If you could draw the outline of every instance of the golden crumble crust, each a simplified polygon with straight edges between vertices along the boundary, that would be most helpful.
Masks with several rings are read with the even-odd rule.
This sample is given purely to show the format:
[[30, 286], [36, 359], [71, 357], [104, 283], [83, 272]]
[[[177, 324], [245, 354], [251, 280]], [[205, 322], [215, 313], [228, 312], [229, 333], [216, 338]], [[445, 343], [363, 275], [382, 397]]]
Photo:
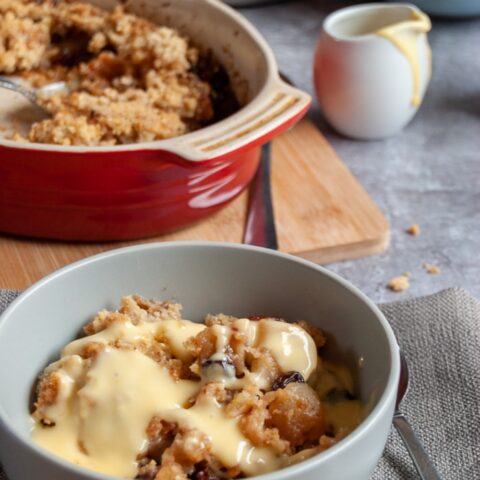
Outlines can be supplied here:
[[161, 140], [185, 134], [212, 122], [215, 114], [212, 102], [212, 87], [196, 73], [200, 53], [190, 40], [171, 28], [161, 26], [129, 13], [121, 5], [109, 12], [89, 4], [76, 1], [38, 0], [2, 0], [0, 7], [0, 74], [20, 75], [35, 88], [57, 81], [65, 81], [67, 91], [39, 99], [42, 106], [51, 113], [52, 117], [33, 124], [26, 138], [14, 134], [13, 140], [64, 145], [104, 146]]
[[53, 372], [42, 375], [37, 388], [37, 398], [35, 404], [35, 416], [45, 424], [50, 425], [54, 423], [45, 413], [47, 409], [56, 403], [60, 388], [60, 379], [57, 372]]
[[[181, 316], [181, 306], [176, 302], [149, 300], [137, 295], [122, 298], [118, 311], [101, 310], [84, 329], [86, 336], [67, 344], [59, 361], [48, 366], [39, 381], [34, 415], [35, 419], [52, 428], [62, 419], [75, 400], [71, 389], [77, 393], [87, 386], [90, 373], [110, 351], [120, 350], [140, 352], [168, 370], [169, 377], [175, 384], [187, 381], [199, 385], [182, 400], [181, 406], [186, 412], [198, 410], [201, 416], [209, 416], [213, 410], [227, 422], [233, 422], [244, 440], [256, 448], [266, 449], [284, 465], [293, 464], [334, 444], [352, 429], [334, 427], [326, 415], [323, 402], [328, 402], [328, 396], [341, 401], [352, 401], [353, 388], [348, 392], [338, 379], [332, 384], [326, 395], [321, 394], [322, 387], [318, 385], [324, 366], [319, 356], [316, 373], [304, 379], [300, 373], [283, 370], [274, 356], [274, 351], [252, 341], [248, 328], [260, 331], [261, 325], [256, 321], [275, 322], [277, 326], [291, 328], [286, 322], [268, 317], [239, 318], [221, 314], [207, 316], [203, 327], [199, 329]], [[150, 410], [140, 428], [145, 434], [144, 448], [133, 455], [137, 465], [136, 479], [145, 480], [231, 478], [243, 478], [247, 475], [239, 462], [226, 463], [214, 446], [215, 439], [201, 430], [202, 423], [190, 423], [178, 416], [164, 417], [157, 410], [152, 417]], [[310, 329], [313, 356], [318, 356], [318, 350], [327, 342], [324, 333], [304, 322], [297, 322], [294, 329]], [[190, 331], [179, 339], [189, 355], [177, 354], [168, 337], [168, 328], [182, 329], [181, 325]], [[89, 451], [86, 444], [80, 447], [84, 453]], [[221, 331], [229, 334], [222, 340]], [[173, 410], [181, 410], [178, 404]]]

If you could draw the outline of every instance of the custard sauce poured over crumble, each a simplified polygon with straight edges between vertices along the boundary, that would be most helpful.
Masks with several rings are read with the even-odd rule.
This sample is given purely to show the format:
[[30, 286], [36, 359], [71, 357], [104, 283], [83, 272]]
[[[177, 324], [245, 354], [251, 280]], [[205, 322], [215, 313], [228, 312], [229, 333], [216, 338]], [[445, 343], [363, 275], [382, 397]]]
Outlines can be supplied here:
[[[120, 6], [109, 12], [88, 4], [75, 1], [41, 0], [0, 0], [0, 74], [22, 76], [29, 84], [38, 87], [57, 81], [66, 81], [68, 92], [41, 99], [42, 105], [52, 114], [52, 118], [34, 123], [26, 139], [17, 134], [14, 140], [67, 145], [111, 145], [160, 140], [184, 134], [219, 119], [214, 107], [216, 97], [226, 98], [232, 114], [238, 107], [226, 75], [219, 65], [209, 60], [205, 62], [197, 48], [186, 38], [173, 29], [158, 25], [128, 13]], [[200, 76], [209, 81], [220, 73], [224, 84], [214, 88]], [[216, 72], [199, 72], [198, 66], [206, 64]]]
[[325, 342], [324, 334], [303, 322], [291, 324], [275, 318], [237, 318], [225, 315], [207, 315], [204, 325], [182, 319], [180, 305], [170, 302], [149, 301], [137, 296], [123, 298], [119, 312], [101, 311], [85, 329], [86, 336], [72, 342], [65, 347], [59, 360], [46, 368], [39, 381], [35, 405], [33, 439], [45, 448], [76, 464], [110, 475], [147, 480], [244, 478], [275, 470], [302, 460], [333, 445], [356, 427], [362, 418], [363, 406], [353, 398], [352, 376], [344, 366], [323, 361], [317, 354]]

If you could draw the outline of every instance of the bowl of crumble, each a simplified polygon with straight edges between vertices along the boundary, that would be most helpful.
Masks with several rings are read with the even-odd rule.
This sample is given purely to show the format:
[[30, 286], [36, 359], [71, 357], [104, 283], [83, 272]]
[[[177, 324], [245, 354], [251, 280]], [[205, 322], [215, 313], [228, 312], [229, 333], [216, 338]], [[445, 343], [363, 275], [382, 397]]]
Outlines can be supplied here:
[[[218, 0], [179, 0], [174, 2], [86, 0], [4, 0], [0, 6], [0, 75], [37, 89], [41, 112], [18, 94], [0, 88], [0, 230], [16, 234], [67, 240], [117, 240], [150, 236], [185, 226], [214, 212], [236, 197], [252, 179], [258, 165], [261, 145], [291, 126], [304, 115], [310, 104], [310, 96], [282, 81], [271, 49], [255, 28], [237, 12]], [[45, 86], [62, 81], [65, 88], [54, 94], [45, 94]]]
[[382, 453], [391, 425], [399, 375], [399, 350], [391, 327], [376, 306], [351, 284], [311, 262], [274, 251], [249, 246], [208, 242], [172, 242], [123, 248], [82, 260], [55, 272], [27, 290], [0, 316], [0, 361], [13, 367], [0, 369], [0, 460], [9, 478], [89, 480], [131, 479], [148, 480], [221, 480], [256, 477], [263, 480], [369, 479]]

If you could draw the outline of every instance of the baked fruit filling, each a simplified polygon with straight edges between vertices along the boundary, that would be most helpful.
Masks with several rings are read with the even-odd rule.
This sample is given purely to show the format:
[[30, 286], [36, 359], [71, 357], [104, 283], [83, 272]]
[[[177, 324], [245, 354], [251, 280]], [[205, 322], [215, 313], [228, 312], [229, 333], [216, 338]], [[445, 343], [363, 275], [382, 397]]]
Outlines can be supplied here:
[[149, 301], [137, 296], [122, 298], [119, 311], [101, 311], [84, 329], [86, 336], [72, 342], [64, 348], [60, 359], [47, 367], [39, 380], [34, 412], [33, 439], [45, 448], [76, 464], [110, 475], [147, 480], [184, 479], [206, 480], [244, 478], [279, 469], [307, 458], [333, 445], [355, 428], [362, 421], [363, 409], [361, 402], [355, 399], [352, 375], [344, 365], [323, 360], [318, 354], [327, 341], [322, 332], [304, 322], [289, 323], [277, 318], [262, 317], [238, 318], [226, 315], [208, 315], [202, 324], [183, 319], [180, 305], [171, 302]]
[[110, 12], [86, 3], [64, 0], [1, 0], [0, 5], [0, 74], [20, 76], [35, 88], [59, 81], [66, 82], [67, 91], [41, 98], [40, 102], [53, 116], [33, 124], [26, 139], [17, 134], [14, 140], [67, 145], [83, 145], [90, 146], [123, 144], [160, 140], [184, 134], [219, 120], [235, 112], [239, 107], [225, 71], [210, 53], [200, 51], [194, 44], [194, 39], [187, 38], [174, 29], [158, 25], [129, 13], [120, 5]]

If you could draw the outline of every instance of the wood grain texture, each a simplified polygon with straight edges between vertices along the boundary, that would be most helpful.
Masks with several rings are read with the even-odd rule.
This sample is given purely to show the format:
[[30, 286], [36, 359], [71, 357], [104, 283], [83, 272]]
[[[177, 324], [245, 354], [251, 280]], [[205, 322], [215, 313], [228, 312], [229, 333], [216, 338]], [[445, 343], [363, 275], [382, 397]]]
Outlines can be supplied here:
[[366, 192], [343, 163], [317, 128], [310, 121], [306, 120], [274, 143], [272, 178], [277, 231], [280, 250], [296, 254], [320, 263], [327, 263], [376, 253], [385, 249], [389, 242], [389, 226], [386, 219]]
[[[291, 130], [273, 142], [272, 183], [274, 211], [280, 250], [302, 256], [319, 263], [325, 263], [377, 253], [385, 249], [389, 241], [389, 226], [385, 218], [365, 191], [338, 157], [323, 136], [310, 121], [304, 120]], [[181, 240], [214, 240], [232, 242], [241, 242], [246, 215], [247, 193], [243, 193], [225, 208], [205, 221], [174, 233], [139, 241], [99, 243], [69, 243], [17, 238], [8, 236], [0, 236], [0, 288], [23, 289], [52, 271], [76, 260], [114, 248], [146, 242]]]

